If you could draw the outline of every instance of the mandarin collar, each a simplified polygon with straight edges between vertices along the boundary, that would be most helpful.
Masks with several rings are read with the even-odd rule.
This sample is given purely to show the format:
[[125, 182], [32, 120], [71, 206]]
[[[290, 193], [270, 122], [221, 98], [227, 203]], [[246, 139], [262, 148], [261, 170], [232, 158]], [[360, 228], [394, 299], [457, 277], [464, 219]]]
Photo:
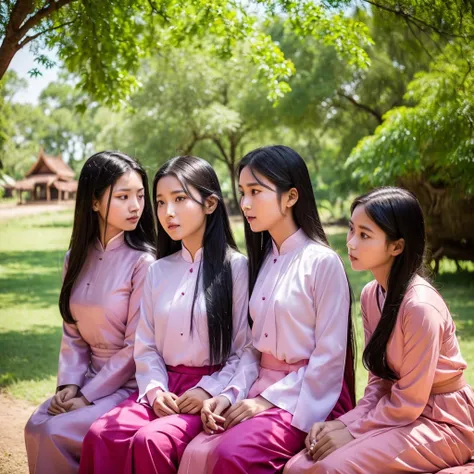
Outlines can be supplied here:
[[184, 260], [189, 263], [196, 263], [201, 261], [202, 257], [203, 248], [202, 247], [198, 249], [196, 253], [193, 261], [192, 257], [190, 253], [182, 243], [182, 246], [181, 255]]
[[113, 250], [123, 245], [124, 243], [124, 237], [125, 233], [126, 232], [122, 231], [110, 240], [107, 244], [105, 250], [104, 249], [101, 242], [99, 238], [96, 239], [95, 246], [96, 249], [102, 252]]
[[303, 230], [300, 228], [285, 240], [282, 244], [279, 251], [277, 246], [272, 238], [272, 245], [273, 255], [277, 257], [287, 254], [303, 246], [305, 242], [309, 239]]

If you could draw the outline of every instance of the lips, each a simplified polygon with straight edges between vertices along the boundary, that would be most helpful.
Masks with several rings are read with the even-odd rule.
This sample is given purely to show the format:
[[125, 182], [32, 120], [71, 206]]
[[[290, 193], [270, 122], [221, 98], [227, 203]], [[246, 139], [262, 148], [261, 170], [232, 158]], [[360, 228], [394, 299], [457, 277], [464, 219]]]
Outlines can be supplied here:
[[177, 224], [168, 224], [168, 230], [173, 230], [179, 227], [179, 225]]
[[246, 216], [246, 218], [248, 222], [252, 222], [255, 218], [254, 216]]
[[350, 254], [349, 253], [349, 257], [350, 261], [354, 261], [358, 260], [357, 258]]
[[127, 219], [127, 220], [134, 223], [138, 221], [139, 219], [139, 217], [138, 216], [134, 216]]

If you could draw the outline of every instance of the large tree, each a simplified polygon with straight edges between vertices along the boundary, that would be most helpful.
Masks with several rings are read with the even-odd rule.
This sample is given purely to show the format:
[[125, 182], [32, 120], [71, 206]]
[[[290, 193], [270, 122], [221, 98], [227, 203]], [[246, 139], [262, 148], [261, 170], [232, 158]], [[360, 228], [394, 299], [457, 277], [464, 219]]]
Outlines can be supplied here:
[[[269, 97], [275, 100], [289, 90], [287, 80], [293, 71], [292, 64], [284, 58], [279, 48], [259, 27], [258, 18], [262, 19], [263, 11], [256, 15], [239, 0], [6, 0], [0, 3], [0, 36], [3, 40], [0, 46], [0, 79], [2, 78], [15, 54], [27, 45], [32, 46], [38, 62], [50, 67], [51, 61], [45, 52], [54, 47], [61, 61], [80, 78], [78, 87], [100, 101], [115, 105], [125, 100], [139, 85], [135, 76], [143, 58], [160, 49], [183, 44], [189, 41], [212, 37], [216, 55], [230, 55], [236, 42], [246, 41], [245, 55], [257, 65], [258, 74], [267, 88]], [[363, 66], [367, 58], [360, 44], [367, 40], [364, 27], [311, 1], [299, 2], [306, 7], [295, 9], [291, 2], [280, 0], [270, 1], [254, 0], [251, 5], [263, 4], [271, 10], [276, 7], [290, 15], [288, 21], [295, 21], [303, 34], [313, 34], [336, 46], [338, 52], [350, 61]]]

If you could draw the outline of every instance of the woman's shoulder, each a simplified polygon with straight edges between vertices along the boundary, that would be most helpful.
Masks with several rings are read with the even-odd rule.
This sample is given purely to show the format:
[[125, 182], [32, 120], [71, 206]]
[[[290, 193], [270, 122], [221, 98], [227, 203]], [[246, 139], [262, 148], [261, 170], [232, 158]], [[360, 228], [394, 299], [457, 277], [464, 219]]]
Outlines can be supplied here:
[[408, 288], [402, 303], [404, 313], [414, 315], [422, 316], [427, 313], [438, 314], [444, 317], [448, 311], [446, 303], [438, 291], [434, 288], [432, 284], [422, 277], [417, 275], [410, 284]]
[[239, 274], [242, 272], [248, 272], [248, 261], [247, 257], [238, 251], [229, 247], [227, 255], [231, 264], [233, 274]]

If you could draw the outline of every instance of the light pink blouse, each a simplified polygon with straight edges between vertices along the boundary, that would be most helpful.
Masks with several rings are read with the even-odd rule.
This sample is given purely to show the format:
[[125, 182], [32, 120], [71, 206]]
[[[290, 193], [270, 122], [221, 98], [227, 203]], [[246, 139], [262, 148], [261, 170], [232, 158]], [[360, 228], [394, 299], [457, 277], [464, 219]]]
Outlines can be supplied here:
[[[81, 392], [90, 402], [111, 394], [121, 387], [131, 388], [136, 387], [133, 351], [135, 332], [139, 317], [139, 310], [143, 285], [149, 265], [154, 261], [154, 257], [146, 253], [132, 249], [125, 243], [123, 231], [109, 242], [104, 251], [99, 239], [90, 248], [85, 263], [71, 293], [70, 303], [71, 313], [77, 324], [63, 323], [63, 333], [59, 358], [58, 385], [75, 384], [81, 387]], [[66, 270], [70, 253], [66, 253], [65, 268]]]
[[[395, 382], [386, 381], [369, 372], [369, 380], [364, 396], [355, 408], [338, 419], [346, 425], [353, 436], [357, 437], [371, 430], [383, 428], [408, 425], [420, 417], [430, 401], [433, 384], [447, 381], [460, 374], [466, 369], [466, 364], [461, 355], [455, 332], [455, 326], [445, 302], [436, 290], [422, 278], [417, 276], [409, 287], [401, 305], [396, 323], [388, 344], [386, 354], [389, 365], [400, 378]], [[381, 317], [379, 306], [383, 308], [383, 296], [376, 281], [372, 281], [362, 290], [361, 303], [366, 343], [369, 341]]]
[[[168, 391], [168, 378], [166, 366], [184, 365], [194, 367], [210, 366], [209, 343], [206, 307], [202, 287], [199, 288], [194, 310], [193, 330], [191, 333], [191, 311], [197, 277], [202, 256], [202, 248], [197, 251], [194, 261], [187, 249], [183, 246], [182, 250], [157, 261], [150, 267], [145, 284], [139, 325], [137, 329], [135, 348], [136, 374], [139, 390], [139, 402], [146, 394], [149, 404], [153, 403], [158, 390]], [[232, 377], [242, 355], [251, 342], [251, 336], [248, 324], [248, 274], [246, 257], [232, 250], [231, 259], [233, 286], [233, 337], [231, 354], [221, 370], [209, 376], [204, 376], [196, 386], [202, 388], [213, 396], [219, 394]]]
[[[262, 353], [270, 354], [282, 361], [292, 364], [304, 359], [309, 359], [309, 364], [288, 375], [262, 392], [261, 396], [294, 415], [292, 425], [303, 431], [309, 431], [314, 422], [325, 420], [338, 401], [342, 388], [346, 356], [349, 302], [348, 284], [341, 259], [333, 250], [312, 240], [300, 229], [282, 243], [280, 252], [274, 243], [261, 268], [250, 301], [250, 314], [253, 320], [253, 346]], [[240, 367], [224, 393], [231, 401], [245, 397], [249, 388], [249, 375], [253, 370], [250, 358], [249, 365]], [[240, 387], [246, 387], [245, 394]]]

